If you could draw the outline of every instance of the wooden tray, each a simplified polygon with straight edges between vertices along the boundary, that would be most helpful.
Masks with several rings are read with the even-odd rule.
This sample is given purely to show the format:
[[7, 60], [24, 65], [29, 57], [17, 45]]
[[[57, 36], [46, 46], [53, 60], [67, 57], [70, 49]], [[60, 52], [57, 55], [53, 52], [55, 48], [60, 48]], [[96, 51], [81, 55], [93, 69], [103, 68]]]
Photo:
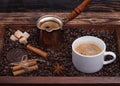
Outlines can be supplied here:
[[[108, 74], [103, 74], [107, 67], [105, 67], [102, 73], [90, 74], [81, 74], [81, 73], [77, 76], [64, 76], [60, 75], [60, 76], [53, 75], [47, 76], [42, 75], [44, 76], [39, 75], [33, 76], [28, 76], [24, 75], [18, 76], [12, 76], [8, 74], [9, 75], [0, 75], [0, 83], [24, 83], [31, 84], [29, 83], [36, 84], [34, 83], [45, 84], [91, 84], [110, 83], [120, 83], [120, 72], [119, 74], [120, 68], [120, 63], [119, 65], [120, 59], [119, 57], [120, 53], [120, 26], [118, 25], [92, 25], [88, 24], [84, 25], [80, 25], [76, 24], [77, 25], [66, 25], [64, 30], [69, 32], [66, 32], [66, 34], [67, 36], [70, 31], [74, 32], [72, 33], [82, 31], [78, 29], [82, 29], [83, 32], [86, 31], [84, 35], [91, 35], [92, 33], [88, 33], [86, 32], [90, 32], [94, 30], [97, 31], [93, 33], [97, 33], [104, 31], [109, 34], [108, 36], [112, 35], [113, 39], [109, 38], [110, 39], [114, 41], [116, 45], [117, 61], [110, 65], [117, 65], [111, 68], [113, 68], [113, 71], [111, 71], [110, 75]], [[36, 25], [34, 24], [5, 24], [0, 26], [0, 51], [4, 50], [3, 47], [5, 48], [4, 41], [5, 43], [6, 32], [8, 28], [10, 28], [16, 30], [18, 29], [23, 30], [27, 30], [32, 28], [36, 28]], [[115, 74], [112, 74], [112, 72], [116, 72]], [[114, 69], [116, 66], [117, 68], [114, 71]], [[77, 38], [76, 35], [74, 39]], [[70, 29], [71, 29], [71, 31], [67, 30]], [[108, 68], [110, 67], [112, 66], [108, 66]], [[78, 31], [76, 30], [77, 28], [78, 30]], [[3, 55], [1, 54], [0, 54], [1, 56]], [[104, 35], [103, 38], [104, 40]], [[97, 34], [96, 36], [98, 36]], [[108, 72], [110, 72], [109, 70]], [[109, 40], [108, 41], [109, 43]], [[117, 72], [116, 71], [117, 69]]]

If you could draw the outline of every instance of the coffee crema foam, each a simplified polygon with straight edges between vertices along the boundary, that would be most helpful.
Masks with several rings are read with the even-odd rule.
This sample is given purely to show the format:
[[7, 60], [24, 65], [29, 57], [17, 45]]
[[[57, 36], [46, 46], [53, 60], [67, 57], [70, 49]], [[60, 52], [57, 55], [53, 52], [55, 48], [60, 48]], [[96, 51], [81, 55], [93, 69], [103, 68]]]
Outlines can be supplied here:
[[40, 28], [44, 29], [48, 29], [49, 30], [53, 29], [53, 30], [57, 28], [60, 28], [60, 26], [57, 22], [50, 20], [43, 22], [40, 26]]
[[77, 52], [83, 55], [90, 56], [100, 54], [98, 53], [102, 52], [102, 49], [95, 44], [91, 43], [81, 43], [83, 44], [79, 44], [75, 49]]

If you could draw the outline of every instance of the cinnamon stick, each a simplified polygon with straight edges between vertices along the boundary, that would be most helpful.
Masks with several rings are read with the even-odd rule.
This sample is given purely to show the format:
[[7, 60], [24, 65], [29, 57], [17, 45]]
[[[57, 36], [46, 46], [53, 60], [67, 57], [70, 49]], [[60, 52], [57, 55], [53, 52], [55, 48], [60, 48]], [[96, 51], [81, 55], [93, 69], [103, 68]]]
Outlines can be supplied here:
[[26, 61], [28, 62], [21, 64], [23, 65], [17, 65], [13, 67], [10, 68], [14, 71], [22, 69], [24, 64], [29, 67], [34, 65], [38, 63], [34, 60], [29, 60], [31, 61]]
[[38, 65], [34, 65], [30, 67], [29, 67], [26, 69], [22, 69], [15, 71], [13, 71], [13, 74], [14, 76], [22, 74], [33, 71], [33, 70], [37, 70], [38, 69]]
[[29, 44], [25, 47], [28, 47], [26, 48], [42, 56], [46, 58], [48, 55], [48, 53], [37, 48], [32, 46]]

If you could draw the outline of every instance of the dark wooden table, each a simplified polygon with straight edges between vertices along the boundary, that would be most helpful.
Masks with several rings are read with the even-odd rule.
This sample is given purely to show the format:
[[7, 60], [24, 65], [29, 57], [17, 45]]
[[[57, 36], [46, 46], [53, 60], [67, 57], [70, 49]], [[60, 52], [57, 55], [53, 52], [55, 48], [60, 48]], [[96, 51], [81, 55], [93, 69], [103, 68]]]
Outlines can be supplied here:
[[[57, 11], [55, 12], [62, 11], [71, 11], [79, 4], [84, 0], [56, 0], [58, 1], [54, 0], [18, 0], [20, 1], [16, 0], [0, 0], [0, 12], [21, 12], [25, 11], [23, 12], [30, 11], [47, 11], [45, 12], [52, 11]], [[120, 11], [120, 0], [92, 0], [92, 1], [89, 5], [84, 11], [91, 12], [115, 12]]]
[[[56, 15], [62, 18], [63, 18], [70, 13], [66, 12], [16, 12], [14, 13], [0, 13], [0, 24], [36, 24], [37, 19], [42, 16], [45, 15]], [[120, 12], [97, 12], [99, 13], [95, 12], [85, 12], [83, 13], [82, 13], [77, 17], [73, 20], [68, 23], [69, 24], [73, 25], [76, 24], [81, 24], [79, 25], [86, 24], [90, 24], [94, 25], [96, 24], [100, 25], [107, 24], [120, 25]]]
[[[21, 77], [4, 76], [0, 76], [0, 83], [20, 83], [25, 84], [23, 83], [32, 84], [111, 84], [109, 83], [116, 84], [116, 83], [120, 84], [120, 77], [39, 77], [41, 76], [35, 77], [25, 77], [19, 76]], [[77, 25], [111, 25], [120, 26], [120, 12], [112, 12], [108, 13], [100, 12], [102, 13], [90, 12], [86, 13], [83, 13], [73, 20], [66, 25], [72, 25], [70, 26]], [[27, 12], [21, 13], [17, 12], [19, 13], [0, 13], [0, 34], [4, 33], [2, 31], [2, 27], [4, 27], [4, 25], [11, 24], [17, 24], [17, 25], [21, 24], [25, 25], [26, 24], [30, 25], [32, 24], [36, 24], [37, 19], [43, 15], [49, 14], [56, 15], [62, 18], [66, 15], [70, 14], [68, 13], [64, 13], [58, 12], [60, 13], [54, 12], [56, 13], [50, 12], [44, 12], [46, 13], [38, 12]], [[119, 34], [118, 39], [119, 45], [120, 43], [120, 36]], [[119, 29], [117, 33], [120, 34], [120, 30]], [[0, 40], [4, 39], [3, 38], [1, 35]], [[2, 41], [0, 42], [1, 44], [2, 42]]]

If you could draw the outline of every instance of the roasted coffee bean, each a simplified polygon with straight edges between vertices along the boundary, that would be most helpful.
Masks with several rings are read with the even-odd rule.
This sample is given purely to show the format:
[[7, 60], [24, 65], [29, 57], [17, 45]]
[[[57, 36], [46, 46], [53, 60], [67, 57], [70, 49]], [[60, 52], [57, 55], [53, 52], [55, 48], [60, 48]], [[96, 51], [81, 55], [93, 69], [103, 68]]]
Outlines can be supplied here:
[[[29, 36], [28, 42], [37, 47], [47, 52], [48, 52], [49, 55], [47, 60], [44, 62], [38, 62], [38, 70], [30, 72], [25, 74], [19, 75], [20, 76], [80, 76], [84, 77], [89, 76], [120, 76], [120, 57], [119, 59], [120, 55], [118, 53], [117, 47], [117, 43], [116, 34], [114, 30], [112, 31], [102, 29], [98, 30], [97, 28], [89, 27], [90, 28], [86, 27], [76, 28], [77, 27], [69, 28], [64, 28], [63, 31], [63, 39], [64, 37], [63, 44], [63, 48], [59, 50], [54, 50], [50, 48], [43, 46], [40, 44], [39, 39], [40, 34], [39, 29], [35, 27], [36, 28], [31, 28], [27, 29], [27, 27], [23, 27], [29, 34], [30, 32], [30, 38]], [[111, 64], [104, 66], [99, 72], [91, 74], [86, 74], [79, 71], [75, 68], [72, 62], [72, 55], [71, 57], [72, 50], [71, 45], [73, 41], [77, 38], [85, 35], [89, 35], [98, 37], [105, 41], [106, 45], [107, 45], [107, 49], [108, 51], [112, 51], [116, 53], [118, 58]], [[14, 42], [9, 39], [10, 35], [14, 33], [15, 31], [15, 30], [9, 27], [6, 27], [6, 32], [4, 46], [3, 50], [1, 53], [1, 59], [0, 66], [1, 64], [0, 71], [1, 71], [0, 73], [1, 77], [2, 75], [9, 76], [13, 76], [10, 70], [9, 63], [9, 62], [6, 58], [7, 53], [12, 49], [15, 48], [15, 49], [17, 48], [21, 49], [27, 53], [29, 57], [29, 59], [35, 59], [35, 58], [39, 59], [39, 58], [44, 60], [42, 57], [26, 49], [25, 46], [24, 46], [18, 42]], [[60, 64], [64, 66], [64, 70], [61, 72], [64, 72], [59, 74], [55, 74], [53, 73], [54, 69], [53, 66], [56, 64]]]

